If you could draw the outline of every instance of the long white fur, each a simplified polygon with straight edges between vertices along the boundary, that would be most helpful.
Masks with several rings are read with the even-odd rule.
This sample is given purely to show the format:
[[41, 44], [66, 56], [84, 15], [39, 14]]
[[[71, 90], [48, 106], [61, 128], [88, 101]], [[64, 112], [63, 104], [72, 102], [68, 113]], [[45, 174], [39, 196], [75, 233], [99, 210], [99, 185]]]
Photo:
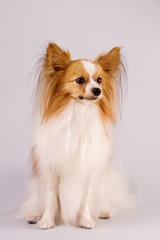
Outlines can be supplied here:
[[[58, 118], [52, 118], [46, 123], [37, 126], [34, 133], [33, 144], [36, 148], [36, 152], [40, 162], [39, 177], [32, 178], [32, 186], [33, 190], [30, 198], [24, 206], [22, 211], [25, 212], [25, 216], [28, 221], [33, 216], [37, 219], [41, 219], [38, 224], [42, 228], [48, 228], [54, 225], [54, 218], [56, 214], [57, 206], [57, 198], [58, 196], [61, 208], [61, 218], [65, 223], [76, 224], [79, 212], [81, 212], [86, 221], [89, 220], [92, 228], [93, 226], [93, 221], [97, 218], [100, 211], [113, 211], [122, 207], [125, 208], [131, 203], [125, 184], [121, 176], [116, 173], [114, 169], [110, 165], [112, 144], [109, 130], [110, 126], [106, 126], [107, 135], [104, 129], [99, 114], [97, 106], [92, 103], [84, 103], [73, 100]], [[91, 194], [87, 200], [87, 204], [83, 207], [87, 192]], [[86, 214], [87, 210], [90, 217]]]
[[[128, 190], [122, 177], [115, 169], [111, 160], [112, 152], [111, 127], [109, 122], [106, 123], [105, 129], [100, 117], [99, 111], [96, 105], [92, 102], [72, 100], [59, 116], [50, 118], [47, 123], [37, 124], [33, 136], [33, 145], [39, 160], [39, 174], [31, 180], [31, 194], [29, 199], [22, 207], [22, 212], [27, 221], [37, 221], [40, 228], [44, 229], [54, 227], [55, 223], [54, 221], [60, 208], [61, 219], [67, 224], [78, 224], [83, 227], [90, 228], [94, 228], [94, 223], [98, 217], [100, 212], [106, 211], [111, 213], [122, 208], [128, 208], [133, 202], [133, 198], [128, 194]], [[94, 67], [89, 63], [85, 62], [84, 65], [90, 73], [91, 79], [94, 72]]]
[[79, 209], [80, 209], [83, 196], [88, 189], [87, 183], [90, 186], [94, 173], [94, 182], [97, 176], [99, 179], [99, 174], [101, 174], [101, 169], [105, 167], [106, 162], [109, 157], [110, 151], [110, 144], [109, 140], [105, 134], [103, 128], [98, 112], [97, 108], [94, 104], [77, 102], [73, 100], [68, 107], [59, 117], [58, 119], [52, 119], [46, 124], [37, 127], [33, 145], [37, 147], [37, 153], [40, 158], [41, 171], [47, 176], [49, 175], [49, 169], [52, 169], [54, 176], [59, 177], [59, 197], [62, 213], [62, 217], [65, 223], [71, 222], [74, 223]]

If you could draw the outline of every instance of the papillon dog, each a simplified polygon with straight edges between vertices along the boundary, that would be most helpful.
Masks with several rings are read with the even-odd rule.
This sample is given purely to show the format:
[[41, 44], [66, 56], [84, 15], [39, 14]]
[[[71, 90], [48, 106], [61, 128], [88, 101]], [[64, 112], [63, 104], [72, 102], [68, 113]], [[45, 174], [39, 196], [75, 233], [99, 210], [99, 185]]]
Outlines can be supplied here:
[[30, 183], [31, 191], [29, 198], [23, 205], [22, 210], [24, 216], [27, 222], [32, 223], [37, 223], [40, 229], [47, 229], [55, 227], [58, 221], [66, 224], [70, 224], [89, 229], [94, 228], [95, 224], [99, 218], [109, 218], [116, 210], [128, 207], [132, 201], [128, 192], [128, 188], [122, 176], [115, 169], [112, 159], [113, 146], [112, 141], [112, 127], [116, 122], [116, 117], [119, 106], [119, 95], [122, 87], [120, 76], [123, 69], [120, 52], [120, 48], [116, 47], [109, 52], [99, 55], [95, 61], [84, 59], [72, 60], [69, 51], [65, 51], [53, 43], [49, 43], [43, 61], [37, 86], [35, 109], [39, 119], [33, 132], [33, 137], [31, 154], [32, 170], [32, 175]]

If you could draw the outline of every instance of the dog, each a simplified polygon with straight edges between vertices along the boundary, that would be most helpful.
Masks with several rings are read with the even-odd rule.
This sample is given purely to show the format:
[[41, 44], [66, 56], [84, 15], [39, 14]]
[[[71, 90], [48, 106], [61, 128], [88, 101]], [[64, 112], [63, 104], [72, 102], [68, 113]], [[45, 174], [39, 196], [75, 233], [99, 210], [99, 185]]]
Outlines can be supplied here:
[[107, 53], [100, 54], [94, 61], [84, 59], [72, 60], [69, 51], [64, 50], [54, 43], [49, 43], [43, 61], [37, 85], [36, 95], [35, 112], [38, 116], [38, 120], [33, 132], [31, 156], [32, 168], [32, 176], [30, 182], [31, 193], [28, 199], [21, 208], [23, 215], [27, 222], [32, 223], [37, 223], [40, 229], [47, 229], [55, 227], [57, 221], [89, 229], [94, 228], [98, 218], [108, 218], [117, 210], [125, 208], [131, 205], [132, 200], [128, 191], [128, 187], [123, 178], [117, 171], [112, 160], [113, 145], [112, 140], [112, 129], [115, 125], [119, 106], [120, 93], [122, 88], [121, 74], [124, 68], [121, 59], [120, 48], [116, 47]]

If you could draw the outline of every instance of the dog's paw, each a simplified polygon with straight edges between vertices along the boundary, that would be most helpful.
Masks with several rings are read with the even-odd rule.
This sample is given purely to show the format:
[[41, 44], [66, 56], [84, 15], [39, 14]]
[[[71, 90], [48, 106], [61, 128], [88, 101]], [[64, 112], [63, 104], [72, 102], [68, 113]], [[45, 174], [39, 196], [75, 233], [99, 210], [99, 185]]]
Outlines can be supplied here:
[[99, 218], [103, 219], [107, 219], [111, 217], [111, 214], [107, 211], [101, 211], [99, 215]]
[[37, 224], [40, 229], [45, 229], [43, 230], [53, 228], [55, 227], [55, 223], [53, 219], [42, 218], [42, 219], [37, 222]]
[[37, 223], [40, 219], [41, 216], [39, 215], [29, 215], [26, 217], [26, 221], [31, 224]]
[[79, 222], [78, 226], [82, 228], [90, 229], [94, 228], [94, 223], [91, 219], [83, 217], [81, 217]]

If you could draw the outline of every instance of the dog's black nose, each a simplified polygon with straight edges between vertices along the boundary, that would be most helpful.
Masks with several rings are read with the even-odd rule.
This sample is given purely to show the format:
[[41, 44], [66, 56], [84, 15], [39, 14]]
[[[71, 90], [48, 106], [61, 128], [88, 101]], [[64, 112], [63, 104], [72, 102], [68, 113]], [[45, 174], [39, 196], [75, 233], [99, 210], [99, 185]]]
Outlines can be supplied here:
[[99, 96], [101, 93], [101, 89], [99, 88], [94, 88], [93, 87], [92, 92], [95, 96]]

